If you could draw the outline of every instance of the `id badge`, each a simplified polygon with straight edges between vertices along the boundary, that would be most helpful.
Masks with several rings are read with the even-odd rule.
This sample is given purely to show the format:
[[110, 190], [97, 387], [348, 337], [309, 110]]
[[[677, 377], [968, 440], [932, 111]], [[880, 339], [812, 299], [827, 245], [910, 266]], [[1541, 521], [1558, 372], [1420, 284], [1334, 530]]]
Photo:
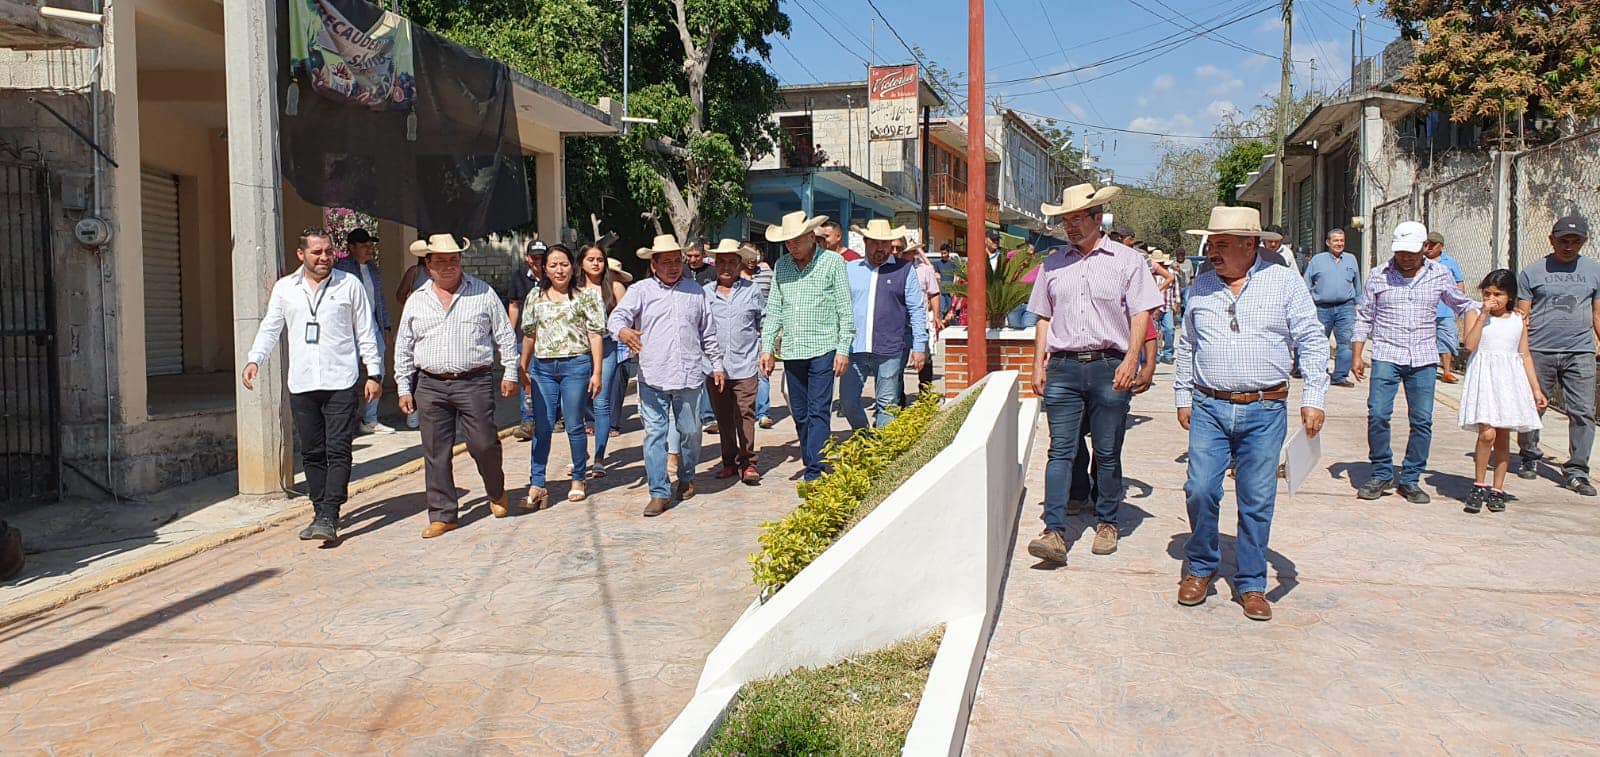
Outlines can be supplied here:
[[305, 343], [310, 344], [316, 344], [319, 342], [320, 332], [319, 324], [315, 322], [306, 323], [305, 334]]

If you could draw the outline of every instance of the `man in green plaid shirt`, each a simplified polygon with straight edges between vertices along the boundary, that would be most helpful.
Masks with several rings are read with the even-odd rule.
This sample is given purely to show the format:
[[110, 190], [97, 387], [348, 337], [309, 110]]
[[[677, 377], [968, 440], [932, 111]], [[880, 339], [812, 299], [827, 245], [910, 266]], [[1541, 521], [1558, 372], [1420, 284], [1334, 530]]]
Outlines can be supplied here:
[[827, 219], [826, 215], [808, 219], [802, 210], [785, 215], [781, 224], [766, 228], [767, 241], [784, 243], [787, 251], [776, 263], [762, 338], [761, 371], [769, 377], [778, 358], [783, 360], [790, 404], [805, 466], [804, 480], [816, 480], [823, 472], [821, 450], [830, 433], [834, 380], [846, 370], [855, 331], [851, 295], [843, 259], [839, 254], [817, 247], [814, 230]]

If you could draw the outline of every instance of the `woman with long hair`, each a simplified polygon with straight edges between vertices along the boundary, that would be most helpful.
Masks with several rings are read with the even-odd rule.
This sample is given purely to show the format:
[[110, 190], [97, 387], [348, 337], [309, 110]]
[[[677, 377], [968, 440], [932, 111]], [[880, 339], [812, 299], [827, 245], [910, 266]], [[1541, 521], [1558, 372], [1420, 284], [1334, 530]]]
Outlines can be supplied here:
[[[615, 393], [613, 383], [617, 376], [617, 343], [607, 334], [603, 334], [599, 369], [601, 390], [590, 403], [595, 426], [594, 462], [587, 474], [592, 478], [605, 476], [604, 459], [614, 420], [618, 414], [612, 404]], [[591, 243], [580, 247], [579, 254], [581, 273], [578, 286], [584, 293], [594, 295], [603, 306], [603, 315], [608, 317], [624, 293], [623, 283], [615, 279], [628, 274], [613, 270], [605, 253], [599, 246]]]
[[562, 245], [553, 245], [547, 252], [545, 263], [545, 287], [531, 294], [522, 311], [523, 342], [520, 362], [524, 376], [531, 383], [536, 427], [530, 465], [530, 486], [525, 509], [547, 508], [546, 472], [557, 408], [567, 418], [566, 429], [573, 464], [572, 483], [567, 499], [574, 502], [586, 499], [587, 435], [582, 420], [585, 400], [600, 393], [601, 336], [605, 320], [600, 299], [580, 287], [574, 255]]

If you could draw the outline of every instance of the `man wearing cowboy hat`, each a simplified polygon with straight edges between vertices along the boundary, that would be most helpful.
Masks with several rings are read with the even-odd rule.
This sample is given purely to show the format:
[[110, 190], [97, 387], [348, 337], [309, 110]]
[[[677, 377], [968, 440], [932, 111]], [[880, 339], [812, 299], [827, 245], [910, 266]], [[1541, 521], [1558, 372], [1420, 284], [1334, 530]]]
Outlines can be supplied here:
[[[659, 516], [676, 503], [694, 497], [693, 479], [701, 444], [701, 429], [698, 418], [701, 394], [709, 383], [720, 392], [725, 385], [721, 345], [704, 288], [685, 276], [683, 248], [672, 234], [656, 235], [651, 247], [638, 250], [639, 257], [649, 260], [653, 276], [630, 287], [607, 319], [608, 332], [638, 357], [639, 408], [645, 424], [644, 455], [650, 499], [643, 513], [647, 517]], [[674, 438], [680, 451], [676, 485], [670, 484], [668, 467], [669, 437]]]
[[1164, 303], [1158, 315], [1157, 326], [1160, 338], [1160, 345], [1157, 358], [1158, 362], [1171, 364], [1174, 359], [1174, 331], [1179, 305], [1178, 277], [1171, 269], [1172, 259], [1160, 248], [1152, 248], [1149, 257], [1152, 273], [1157, 282], [1157, 288], [1162, 294]]
[[[843, 258], [831, 251], [817, 249], [815, 229], [828, 219], [825, 215], [808, 219], [802, 210], [784, 215], [781, 224], [770, 226], [764, 231], [768, 242], [784, 242], [787, 254], [781, 256], [776, 264], [762, 335], [761, 371], [770, 377], [777, 359], [783, 359], [789, 399], [805, 467], [804, 480], [815, 480], [823, 474], [822, 448], [830, 433], [830, 417], [834, 380], [846, 372], [855, 333], [850, 288]], [[774, 351], [781, 342], [781, 355]]]
[[875, 395], [875, 427], [882, 428], [891, 421], [900, 397], [904, 349], [909, 346], [911, 367], [919, 372], [926, 361], [927, 339], [925, 296], [913, 265], [894, 256], [894, 244], [903, 244], [907, 232], [904, 227], [894, 227], [887, 219], [871, 219], [865, 227], [853, 227], [853, 231], [862, 235], [866, 248], [865, 258], [847, 264], [846, 269], [851, 293], [855, 330], [848, 369], [839, 383], [843, 413], [853, 429], [867, 428], [868, 420], [861, 403], [861, 393], [869, 377], [873, 379]]
[[491, 513], [498, 518], [509, 514], [502, 464], [502, 450], [494, 419], [496, 379], [493, 365], [498, 359], [502, 366], [498, 384], [500, 397], [512, 397], [519, 383], [514, 331], [498, 294], [485, 282], [462, 272], [460, 257], [468, 247], [451, 234], [432, 234], [420, 253], [431, 280], [406, 301], [397, 331], [395, 351], [395, 375], [401, 411], [419, 415], [425, 468], [426, 492], [430, 522], [421, 535], [427, 540], [457, 529], [459, 506], [453, 470], [452, 454], [459, 425], [486, 490]]
[[1316, 436], [1324, 422], [1323, 404], [1329, 381], [1320, 361], [1326, 360], [1327, 344], [1314, 304], [1302, 280], [1291, 269], [1268, 262], [1256, 254], [1259, 241], [1276, 235], [1261, 229], [1258, 210], [1241, 207], [1214, 207], [1207, 229], [1186, 232], [1206, 238], [1211, 269], [1195, 278], [1182, 322], [1174, 384], [1178, 423], [1189, 433], [1186, 499], [1191, 532], [1184, 549], [1187, 565], [1178, 590], [1178, 603], [1189, 607], [1204, 602], [1220, 564], [1219, 517], [1225, 476], [1231, 464], [1235, 472], [1238, 519], [1235, 586], [1248, 619], [1269, 620], [1272, 609], [1265, 595], [1268, 542], [1277, 489], [1279, 457], [1286, 434], [1288, 383], [1294, 354], [1301, 356], [1305, 377], [1300, 414], [1307, 436]]
[[[336, 541], [339, 510], [346, 499], [352, 461], [351, 443], [357, 427], [359, 403], [380, 397], [382, 353], [378, 346], [375, 323], [363, 284], [355, 275], [335, 269], [330, 237], [324, 229], [309, 229], [301, 233], [296, 253], [303, 267], [276, 282], [241, 376], [243, 387], [252, 391], [259, 365], [271, 355], [280, 337], [285, 335], [289, 361], [287, 381], [300, 454], [314, 511], [313, 521], [299, 535], [302, 540]], [[360, 376], [360, 367], [365, 366], [366, 380]]]
[[708, 379], [706, 386], [720, 431], [721, 467], [715, 477], [723, 479], [739, 476], [745, 484], [754, 485], [760, 482], [760, 474], [755, 464], [756, 401], [758, 389], [760, 334], [766, 303], [759, 287], [740, 275], [746, 263], [761, 258], [758, 251], [733, 239], [724, 239], [711, 250], [717, 274], [715, 281], [705, 286], [705, 296], [714, 318], [722, 351], [726, 380], [720, 388]]
[[1143, 256], [1128, 246], [1111, 241], [1101, 232], [1105, 205], [1121, 193], [1119, 187], [1097, 187], [1086, 183], [1064, 189], [1061, 205], [1041, 204], [1045, 216], [1060, 216], [1070, 246], [1050, 250], [1034, 284], [1027, 310], [1038, 316], [1031, 390], [1043, 400], [1050, 427], [1051, 440], [1046, 471], [1044, 533], [1028, 545], [1030, 554], [1050, 563], [1066, 562], [1067, 504], [1073, 481], [1073, 465], [1083, 424], [1089, 424], [1097, 473], [1095, 555], [1115, 552], [1118, 540], [1117, 515], [1124, 494], [1120, 458], [1121, 445], [1141, 351], [1153, 311], [1163, 303]]
[[1408, 409], [1409, 437], [1396, 491], [1412, 504], [1425, 504], [1432, 498], [1418, 486], [1428, 457], [1432, 433], [1432, 415], [1439, 357], [1436, 344], [1437, 304], [1447, 304], [1458, 318], [1472, 312], [1467, 321], [1469, 331], [1480, 305], [1463, 294], [1450, 270], [1426, 258], [1422, 250], [1428, 231], [1422, 223], [1409, 221], [1396, 225], [1392, 243], [1393, 259], [1371, 270], [1364, 287], [1365, 295], [1356, 306], [1356, 317], [1352, 332], [1352, 376], [1359, 382], [1366, 378], [1367, 369], [1362, 357], [1368, 340], [1372, 342], [1372, 382], [1369, 390], [1367, 427], [1372, 476], [1358, 491], [1358, 498], [1374, 501], [1396, 487], [1390, 429], [1395, 394], [1403, 385]]
[[[942, 290], [938, 272], [925, 254], [925, 245], [922, 241], [912, 242], [908, 240], [892, 242], [895, 257], [912, 265], [919, 282], [921, 292], [927, 299], [927, 332], [930, 357], [924, 359], [921, 369], [917, 372], [917, 384], [920, 394], [920, 387], [934, 383], [933, 364], [931, 353], [940, 316], [940, 298]], [[910, 403], [902, 375], [900, 407], [908, 407]], [[903, 357], [909, 363], [911, 346], [908, 342]]]

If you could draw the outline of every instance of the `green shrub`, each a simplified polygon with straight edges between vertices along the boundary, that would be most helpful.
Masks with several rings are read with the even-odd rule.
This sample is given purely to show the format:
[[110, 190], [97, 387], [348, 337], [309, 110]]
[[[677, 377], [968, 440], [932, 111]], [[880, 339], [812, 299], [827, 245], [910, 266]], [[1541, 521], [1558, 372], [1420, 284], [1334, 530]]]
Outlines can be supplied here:
[[[854, 523], [920, 467], [899, 468], [896, 475], [886, 475], [911, 448], [919, 447], [929, 460], [953, 438], [961, 420], [950, 426], [948, 420], [956, 414], [940, 412], [941, 398], [933, 391], [923, 391], [915, 404], [901, 412], [883, 429], [858, 432], [842, 442], [830, 441], [824, 448], [824, 455], [833, 469], [814, 482], [800, 484], [801, 505], [781, 519], [763, 524], [759, 540], [762, 549], [751, 556], [754, 579], [765, 602], [833, 543]], [[948, 437], [940, 444], [929, 432], [937, 420], [948, 429]], [[963, 419], [977, 393], [973, 393], [959, 414]]]
[[745, 685], [705, 754], [731, 757], [737, 755], [882, 755], [899, 753], [911, 725], [942, 636], [942, 628], [931, 633], [869, 654], [855, 656], [822, 668], [802, 669]]

